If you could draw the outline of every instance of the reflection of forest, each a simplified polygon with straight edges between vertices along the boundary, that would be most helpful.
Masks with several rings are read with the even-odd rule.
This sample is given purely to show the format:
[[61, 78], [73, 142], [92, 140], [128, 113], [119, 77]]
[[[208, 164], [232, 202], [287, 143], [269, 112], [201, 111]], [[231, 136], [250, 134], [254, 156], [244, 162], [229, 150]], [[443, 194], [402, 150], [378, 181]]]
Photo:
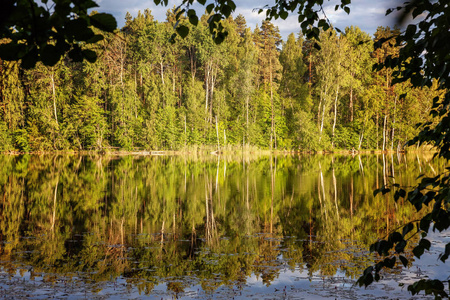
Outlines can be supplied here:
[[390, 194], [373, 198], [373, 190], [388, 182], [394, 181], [404, 186], [412, 186], [420, 172], [430, 173], [443, 171], [444, 165], [431, 165], [428, 158], [412, 156], [308, 156], [266, 157], [251, 159], [191, 159], [184, 157], [124, 157], [119, 158], [75, 156], [0, 156], [0, 212], [0, 266], [12, 274], [18, 269], [32, 268], [31, 273], [47, 273], [50, 281], [55, 274], [69, 275], [81, 272], [94, 281], [107, 281], [122, 276], [147, 294], [160, 282], [167, 282], [168, 289], [178, 293], [191, 285], [193, 278], [207, 291], [224, 284], [243, 285], [252, 273], [269, 285], [284, 267], [307, 269], [310, 274], [334, 275], [339, 268], [352, 278], [358, 276], [370, 260], [364, 251], [375, 238], [418, 216], [409, 204], [392, 202]]

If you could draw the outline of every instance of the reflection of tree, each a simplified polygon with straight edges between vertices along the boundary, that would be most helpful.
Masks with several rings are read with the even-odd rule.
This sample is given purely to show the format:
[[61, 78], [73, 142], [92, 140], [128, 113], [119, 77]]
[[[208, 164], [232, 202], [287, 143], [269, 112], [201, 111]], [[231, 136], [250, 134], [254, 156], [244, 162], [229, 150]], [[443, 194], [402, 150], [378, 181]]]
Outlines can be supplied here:
[[[205, 209], [206, 213], [205, 236], [206, 240], [209, 245], [214, 246], [217, 242], [218, 238], [217, 231], [216, 222], [214, 217], [213, 198], [212, 194], [213, 192], [212, 182], [206, 176], [205, 187]], [[216, 190], [218, 189], [216, 183]]]
[[[397, 183], [412, 185], [416, 176], [402, 161], [414, 170], [421, 166], [423, 172], [433, 172], [431, 165], [423, 164], [424, 159], [379, 159], [375, 156], [343, 157], [339, 156], [263, 157], [253, 161], [224, 159], [223, 163], [207, 159], [190, 160], [183, 157], [145, 157], [102, 158], [75, 156], [44, 156], [0, 157], [0, 204], [0, 239], [7, 242], [0, 245], [0, 264], [12, 274], [21, 265], [33, 265], [33, 272], [60, 274], [82, 273], [86, 278], [100, 282], [123, 276], [134, 286], [148, 295], [159, 282], [169, 282], [168, 288], [177, 295], [192, 283], [184, 281], [188, 277], [197, 278], [204, 289], [213, 291], [220, 285], [244, 285], [248, 276], [254, 274], [269, 286], [283, 268], [307, 267], [311, 273], [318, 271], [325, 276], [334, 275], [339, 268], [352, 278], [371, 260], [359, 258], [362, 249], [388, 227], [415, 216], [411, 207], [400, 203], [396, 206], [387, 198], [374, 198], [371, 193], [378, 183], [387, 180], [395, 173]], [[440, 171], [445, 166], [433, 165], [435, 171]], [[378, 173], [378, 162], [382, 163], [383, 172]], [[385, 215], [387, 219], [379, 221], [379, 215]]]

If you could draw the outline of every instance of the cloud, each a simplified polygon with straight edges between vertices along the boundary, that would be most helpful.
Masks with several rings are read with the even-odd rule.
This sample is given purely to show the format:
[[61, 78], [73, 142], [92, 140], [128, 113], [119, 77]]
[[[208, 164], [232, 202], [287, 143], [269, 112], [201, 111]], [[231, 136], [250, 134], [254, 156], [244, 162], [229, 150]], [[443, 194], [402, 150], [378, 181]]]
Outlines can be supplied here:
[[[325, 0], [324, 10], [326, 15], [333, 25], [343, 30], [347, 27], [352, 25], [360, 27], [364, 31], [370, 34], [374, 34], [378, 26], [388, 26], [392, 27], [396, 18], [392, 16], [385, 17], [386, 10], [401, 3], [401, 0], [354, 0], [350, 6], [351, 11], [349, 15], [342, 10], [335, 11], [333, 7], [341, 1], [334, 0], [327, 2]], [[133, 17], [137, 16], [138, 10], [143, 11], [147, 8], [151, 10], [156, 19], [160, 21], [164, 21], [167, 10], [175, 5], [179, 5], [182, 0], [169, 0], [169, 7], [160, 6], [156, 6], [152, 0], [98, 0], [99, 7], [98, 11], [110, 13], [116, 17], [119, 28], [124, 26], [126, 12], [130, 12]], [[262, 21], [265, 17], [264, 13], [258, 14], [253, 8], [262, 8], [266, 4], [273, 6], [274, 0], [261, 1], [239, 0], [235, 0], [237, 7], [234, 16], [241, 14], [246, 18], [247, 25], [253, 29], [257, 25], [261, 25]], [[291, 33], [299, 34], [300, 28], [296, 14], [292, 14], [285, 20], [278, 19], [272, 22], [279, 27], [283, 39], [287, 39], [287, 36]], [[204, 7], [197, 4], [192, 8], [196, 9], [198, 14], [203, 14]]]

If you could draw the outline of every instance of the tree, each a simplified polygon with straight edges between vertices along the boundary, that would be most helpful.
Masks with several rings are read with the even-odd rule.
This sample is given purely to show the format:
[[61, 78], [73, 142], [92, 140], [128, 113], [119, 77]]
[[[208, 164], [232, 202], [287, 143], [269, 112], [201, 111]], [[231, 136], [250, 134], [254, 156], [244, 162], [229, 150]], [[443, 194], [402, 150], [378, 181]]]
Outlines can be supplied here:
[[[369, 137], [374, 134], [370, 132], [371, 124], [369, 120], [372, 116], [374, 109], [367, 109], [376, 105], [373, 97], [369, 97], [365, 94], [373, 76], [372, 70], [373, 60], [371, 54], [373, 51], [373, 45], [372, 40], [368, 34], [362, 31], [356, 26], [346, 27], [344, 37], [348, 44], [346, 58], [343, 62], [343, 67], [348, 77], [346, 84], [346, 94], [348, 99], [344, 106], [347, 112], [342, 118], [349, 124], [345, 127], [355, 135], [357, 134], [358, 145], [351, 145], [359, 150], [362, 146], [364, 137]], [[355, 117], [355, 110], [357, 114]]]
[[[17, 62], [2, 62], [0, 69], [0, 97], [2, 100], [0, 106], [0, 146], [0, 150], [10, 150], [12, 147], [13, 141], [10, 133], [16, 133], [15, 136], [22, 136], [23, 128], [25, 125], [25, 116], [23, 112], [25, 107], [25, 103], [24, 99], [25, 97], [23, 89], [20, 84], [19, 65]], [[24, 143], [21, 147], [28, 145], [28, 141], [25, 139], [21, 139]]]
[[278, 59], [279, 53], [277, 47], [281, 45], [282, 42], [278, 27], [273, 25], [270, 21], [263, 21], [261, 28], [256, 28], [254, 35], [255, 43], [259, 49], [260, 81], [265, 93], [269, 92], [270, 100], [270, 139], [269, 146], [271, 150], [273, 147], [277, 148], [277, 133], [275, 129], [276, 126], [275, 121], [275, 113], [274, 94], [277, 89], [276, 85], [280, 77], [281, 65]]
[[321, 140], [324, 130], [325, 120], [325, 116], [328, 116], [331, 109], [333, 112], [332, 139], [333, 139], [336, 125], [337, 113], [337, 103], [339, 98], [339, 94], [342, 83], [342, 78], [346, 79], [347, 75], [343, 72], [342, 65], [346, 45], [345, 40], [337, 36], [336, 32], [332, 29], [327, 29], [329, 30], [321, 33], [319, 43], [321, 50], [317, 52], [316, 58], [317, 62], [317, 72], [318, 82], [317, 86], [320, 96], [317, 111], [317, 119]]
[[[279, 94], [283, 100], [282, 107], [282, 111], [285, 112], [286, 121], [289, 131], [289, 137], [299, 135], [298, 120], [300, 118], [304, 118], [304, 116], [300, 117], [299, 112], [302, 111], [308, 111], [311, 109], [310, 98], [308, 94], [308, 87], [304, 80], [304, 76], [307, 70], [307, 68], [303, 60], [303, 55], [302, 51], [303, 43], [303, 38], [301, 37], [296, 40], [294, 35], [292, 32], [288, 37], [287, 41], [283, 44], [283, 48], [280, 54], [280, 63], [282, 67], [282, 74], [279, 89]], [[299, 144], [293, 141], [294, 144]]]

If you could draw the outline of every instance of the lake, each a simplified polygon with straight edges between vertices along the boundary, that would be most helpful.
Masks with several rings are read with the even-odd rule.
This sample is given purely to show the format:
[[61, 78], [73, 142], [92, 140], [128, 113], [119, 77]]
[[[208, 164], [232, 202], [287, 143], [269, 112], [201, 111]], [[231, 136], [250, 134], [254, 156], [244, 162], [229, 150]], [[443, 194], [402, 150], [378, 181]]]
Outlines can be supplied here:
[[[367, 252], [371, 243], [409, 221], [420, 217], [408, 202], [393, 202], [393, 193], [373, 197], [373, 191], [385, 184], [397, 183], [405, 187], [413, 186], [419, 174], [434, 175], [446, 169], [443, 161], [431, 161], [432, 154], [263, 156], [94, 156], [73, 154], [69, 155], [42, 155], [0, 156], [0, 196], [1, 200], [0, 239], [0, 297], [11, 298], [116, 299], [171, 298], [219, 299], [274, 298], [311, 299], [412, 298], [406, 289], [408, 283], [426, 276], [448, 278], [450, 267], [429, 254], [405, 268], [401, 265], [383, 274], [382, 280], [366, 289], [353, 285], [364, 269], [377, 260], [377, 255]], [[429, 252], [435, 253], [450, 240], [449, 234], [434, 234], [430, 237], [438, 242]], [[409, 248], [407, 256], [413, 257]]]

